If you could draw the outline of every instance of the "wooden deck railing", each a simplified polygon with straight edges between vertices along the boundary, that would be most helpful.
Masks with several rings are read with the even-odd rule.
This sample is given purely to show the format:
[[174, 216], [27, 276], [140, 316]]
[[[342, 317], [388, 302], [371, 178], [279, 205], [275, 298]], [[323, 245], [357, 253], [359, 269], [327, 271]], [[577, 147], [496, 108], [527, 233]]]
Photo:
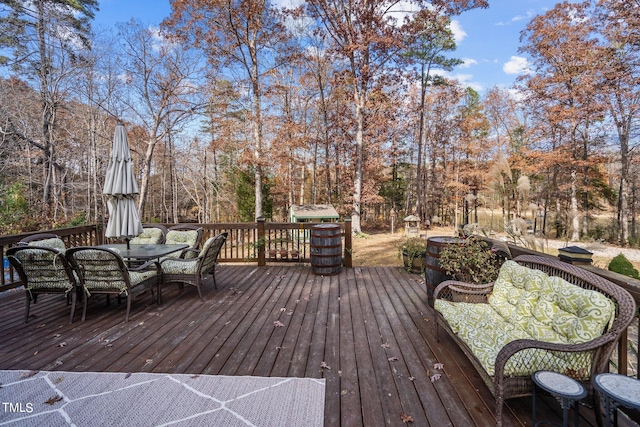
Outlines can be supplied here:
[[[271, 223], [262, 219], [255, 222], [243, 223], [229, 223], [199, 224], [204, 230], [203, 241], [220, 233], [228, 232], [227, 242], [222, 249], [219, 258], [219, 262], [236, 262], [257, 263], [260, 267], [272, 262], [291, 262], [306, 263], [310, 262], [309, 232], [314, 223]], [[97, 245], [112, 240], [104, 238], [101, 225], [94, 224], [83, 226], [49, 230], [5, 236], [0, 236], [0, 250], [4, 260], [7, 249], [15, 245], [24, 238], [31, 235], [41, 233], [54, 233], [63, 239], [67, 247], [87, 245]], [[352, 266], [352, 258], [351, 221], [348, 217], [344, 222], [339, 223], [343, 235], [344, 265], [348, 268]], [[19, 278], [15, 271], [5, 263], [4, 272], [0, 281], [0, 292], [14, 288], [21, 285]], [[175, 224], [163, 224], [168, 227]]]

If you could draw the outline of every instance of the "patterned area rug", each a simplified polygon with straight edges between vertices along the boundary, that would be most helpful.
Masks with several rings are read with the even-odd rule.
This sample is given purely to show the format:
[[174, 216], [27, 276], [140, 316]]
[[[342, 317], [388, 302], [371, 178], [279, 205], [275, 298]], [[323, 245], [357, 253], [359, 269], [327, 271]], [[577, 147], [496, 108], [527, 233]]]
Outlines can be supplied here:
[[0, 425], [77, 426], [99, 426], [116, 425], [139, 426], [314, 426], [323, 426], [324, 412], [325, 380], [305, 378], [243, 377], [178, 374], [68, 372], [60, 371], [6, 371], [0, 371]]

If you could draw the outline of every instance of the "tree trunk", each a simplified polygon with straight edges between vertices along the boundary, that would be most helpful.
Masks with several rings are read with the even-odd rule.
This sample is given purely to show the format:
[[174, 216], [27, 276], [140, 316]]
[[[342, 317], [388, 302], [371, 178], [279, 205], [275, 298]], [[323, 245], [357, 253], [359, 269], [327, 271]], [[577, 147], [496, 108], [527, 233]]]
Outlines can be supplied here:
[[356, 88], [354, 92], [354, 99], [356, 106], [356, 123], [357, 127], [356, 136], [356, 164], [354, 180], [353, 206], [352, 223], [352, 227], [353, 233], [361, 233], [361, 206], [363, 182], [363, 155], [364, 133], [364, 124], [365, 106], [364, 93], [360, 91]]
[[575, 170], [571, 170], [571, 192], [570, 199], [571, 207], [570, 212], [572, 227], [571, 241], [575, 242], [579, 241], [580, 237], [580, 222], [578, 206], [577, 187], [577, 174]]

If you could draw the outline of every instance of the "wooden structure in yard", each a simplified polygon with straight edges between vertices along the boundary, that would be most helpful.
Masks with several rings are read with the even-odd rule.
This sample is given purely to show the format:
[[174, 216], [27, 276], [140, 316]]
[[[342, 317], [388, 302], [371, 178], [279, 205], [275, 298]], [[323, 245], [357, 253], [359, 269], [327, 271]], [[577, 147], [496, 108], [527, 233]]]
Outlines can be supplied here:
[[[196, 289], [171, 284], [163, 287], [163, 305], [152, 304], [148, 293], [134, 297], [129, 323], [122, 322], [124, 306], [113, 302], [108, 307], [103, 296], [91, 297], [88, 321], [68, 323], [68, 308], [63, 296], [43, 295], [32, 308], [32, 320], [24, 324], [24, 292], [15, 290], [0, 293], [0, 327], [3, 337], [0, 341], [0, 369], [44, 370], [82, 372], [143, 372], [326, 378], [325, 426], [403, 425], [402, 417], [411, 417], [415, 426], [495, 426], [493, 397], [464, 355], [445, 333], [436, 343], [432, 308], [428, 308], [426, 291], [420, 278], [393, 267], [343, 269], [341, 273], [333, 276], [313, 276], [310, 267], [282, 264], [266, 266], [220, 265], [216, 273], [218, 289], [210, 282], [203, 286], [204, 302], [199, 301]], [[520, 426], [531, 425], [531, 398], [507, 400], [504, 425]], [[554, 400], [538, 401], [538, 416], [542, 419], [560, 419], [560, 410]], [[595, 425], [592, 411], [581, 408], [581, 426]]]
[[289, 210], [289, 221], [293, 223], [302, 222], [337, 222], [339, 218], [339, 215], [333, 206], [329, 204], [321, 205], [306, 204], [308, 205], [292, 205]]

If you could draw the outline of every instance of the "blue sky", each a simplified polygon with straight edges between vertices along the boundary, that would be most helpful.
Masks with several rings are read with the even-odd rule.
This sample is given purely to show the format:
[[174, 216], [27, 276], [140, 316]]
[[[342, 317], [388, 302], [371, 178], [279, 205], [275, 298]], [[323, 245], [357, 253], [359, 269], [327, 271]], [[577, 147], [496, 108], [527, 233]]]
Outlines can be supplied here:
[[[487, 89], [495, 85], [507, 88], [511, 86], [527, 66], [526, 59], [518, 51], [520, 32], [533, 16], [544, 13], [556, 4], [556, 0], [489, 0], [490, 8], [469, 11], [456, 18], [452, 26], [458, 43], [458, 50], [452, 55], [465, 61], [465, 65], [456, 68], [450, 75], [482, 93]], [[128, 21], [132, 18], [138, 19], [145, 24], [158, 25], [170, 12], [169, 0], [100, 0], [100, 10], [96, 15], [94, 25], [107, 28], [112, 27], [115, 23]], [[274, 0], [283, 3], [288, 0]]]

